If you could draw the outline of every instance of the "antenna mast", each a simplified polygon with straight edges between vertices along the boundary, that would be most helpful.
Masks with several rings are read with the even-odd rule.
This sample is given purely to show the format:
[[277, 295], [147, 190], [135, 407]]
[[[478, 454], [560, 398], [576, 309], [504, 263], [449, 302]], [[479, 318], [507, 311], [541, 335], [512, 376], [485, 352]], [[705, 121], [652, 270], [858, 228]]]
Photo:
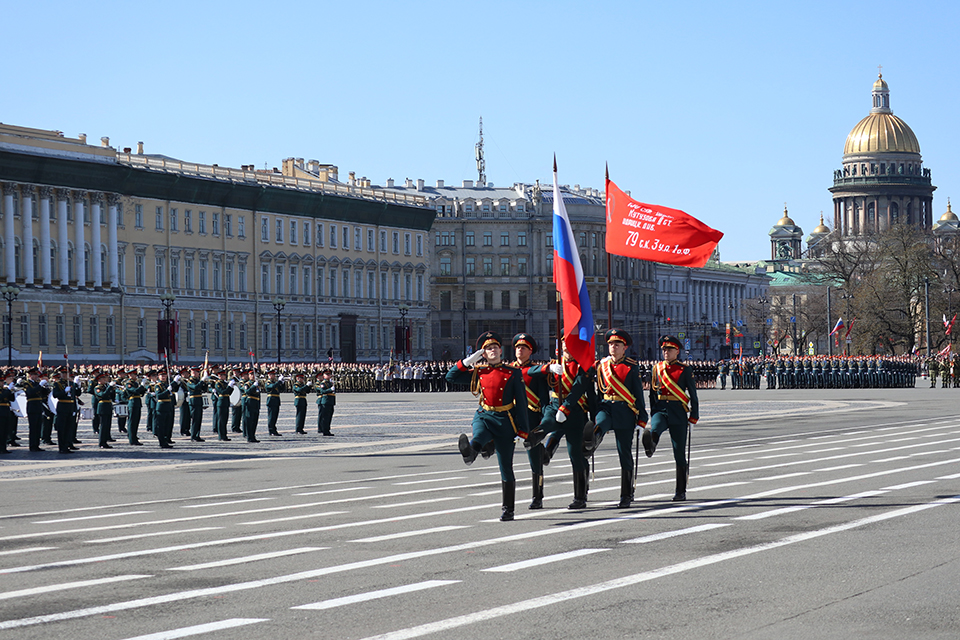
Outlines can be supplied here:
[[485, 162], [484, 158], [483, 143], [482, 115], [479, 121], [479, 141], [476, 145], [476, 157], [478, 172], [478, 186], [486, 186]]

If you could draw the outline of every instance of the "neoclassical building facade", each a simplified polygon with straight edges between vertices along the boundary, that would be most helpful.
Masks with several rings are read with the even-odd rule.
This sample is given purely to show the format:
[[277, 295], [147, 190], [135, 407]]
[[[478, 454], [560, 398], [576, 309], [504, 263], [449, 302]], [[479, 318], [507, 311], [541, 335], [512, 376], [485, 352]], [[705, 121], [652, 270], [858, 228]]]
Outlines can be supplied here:
[[342, 360], [378, 361], [401, 349], [395, 342], [397, 325], [407, 326], [412, 340], [403, 348], [412, 356], [426, 357], [431, 351], [429, 324], [429, 231], [436, 212], [422, 199], [337, 183], [335, 169], [323, 164], [324, 175], [291, 177], [277, 170], [232, 169], [184, 162], [128, 149], [117, 152], [104, 137], [101, 146], [88, 145], [85, 136], [70, 139], [59, 132], [0, 125], [0, 181], [3, 189], [0, 281], [20, 289], [4, 314], [3, 353], [21, 364], [68, 351], [73, 362], [160, 361], [158, 342], [159, 322], [170, 316], [179, 324], [175, 358], [181, 362], [237, 362], [256, 358], [266, 361]]

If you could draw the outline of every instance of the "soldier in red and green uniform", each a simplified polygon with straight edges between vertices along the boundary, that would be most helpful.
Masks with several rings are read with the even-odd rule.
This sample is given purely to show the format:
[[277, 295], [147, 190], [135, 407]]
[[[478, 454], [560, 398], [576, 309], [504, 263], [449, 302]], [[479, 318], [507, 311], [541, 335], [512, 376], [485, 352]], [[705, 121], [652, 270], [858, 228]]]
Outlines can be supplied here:
[[632, 452], [633, 435], [637, 426], [644, 428], [649, 420], [643, 397], [643, 388], [636, 360], [626, 358], [626, 351], [632, 342], [629, 333], [620, 329], [611, 329], [605, 334], [609, 355], [601, 360], [597, 368], [597, 386], [601, 396], [595, 429], [585, 434], [585, 449], [589, 452], [597, 447], [605, 434], [611, 429], [615, 432], [618, 455], [621, 468], [621, 493], [618, 508], [628, 508], [633, 500], [633, 482], [634, 466]]
[[472, 438], [462, 433], [457, 444], [466, 465], [472, 464], [478, 454], [489, 441], [494, 441], [499, 464], [502, 484], [502, 508], [501, 521], [509, 521], [514, 519], [516, 481], [513, 468], [513, 458], [516, 436], [526, 438], [528, 433], [528, 416], [525, 385], [521, 371], [502, 362], [502, 340], [497, 333], [489, 331], [481, 335], [477, 342], [477, 351], [456, 363], [446, 374], [447, 381], [453, 384], [470, 384], [471, 391], [479, 400], [480, 405], [472, 419]]
[[[530, 360], [531, 356], [537, 351], [538, 347], [536, 340], [530, 335], [526, 333], [520, 333], [513, 337], [514, 352], [516, 359], [512, 365], [521, 371], [525, 387], [528, 425], [539, 425], [543, 417], [543, 407], [549, 403], [549, 388], [546, 376], [542, 374], [534, 376], [530, 374], [531, 369], [536, 368]], [[544, 448], [542, 444], [527, 448], [527, 453], [532, 473], [532, 500], [529, 509], [541, 509], [543, 498], [543, 456]]]
[[659, 342], [663, 359], [654, 368], [652, 376], [650, 394], [651, 418], [648, 426], [643, 430], [642, 441], [647, 458], [652, 456], [662, 433], [669, 429], [676, 466], [676, 490], [673, 501], [685, 501], [689, 466], [686, 450], [689, 425], [696, 424], [699, 418], [699, 406], [695, 383], [691, 368], [678, 360], [682, 343], [674, 336], [662, 336]]

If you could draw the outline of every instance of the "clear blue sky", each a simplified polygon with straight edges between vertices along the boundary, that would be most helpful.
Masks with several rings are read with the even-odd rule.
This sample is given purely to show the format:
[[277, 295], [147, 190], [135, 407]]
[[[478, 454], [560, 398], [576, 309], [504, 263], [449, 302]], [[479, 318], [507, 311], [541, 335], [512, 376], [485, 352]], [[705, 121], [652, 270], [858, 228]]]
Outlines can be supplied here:
[[787, 203], [792, 218], [809, 234], [823, 210], [830, 223], [832, 172], [840, 166], [845, 136], [870, 109], [870, 90], [880, 64], [890, 88], [892, 110], [912, 127], [920, 142], [925, 166], [933, 171], [936, 216], [946, 210], [946, 197], [960, 195], [960, 130], [955, 126], [960, 98], [960, 2], [483, 2], [180, 2], [36, 2], [6, 6], [4, 36], [7, 70], [0, 100], [0, 122], [86, 134], [94, 144], [107, 135], [118, 149], [144, 140], [147, 153], [161, 153], [193, 162], [278, 167], [284, 157], [314, 158], [382, 185], [387, 178], [458, 181], [476, 178], [474, 151], [479, 116], [483, 116], [488, 180], [500, 185], [549, 179], [553, 154], [558, 156], [560, 182], [602, 188], [605, 161], [613, 179], [640, 200], [685, 210], [726, 234], [720, 246], [725, 261], [768, 257], [768, 233]]

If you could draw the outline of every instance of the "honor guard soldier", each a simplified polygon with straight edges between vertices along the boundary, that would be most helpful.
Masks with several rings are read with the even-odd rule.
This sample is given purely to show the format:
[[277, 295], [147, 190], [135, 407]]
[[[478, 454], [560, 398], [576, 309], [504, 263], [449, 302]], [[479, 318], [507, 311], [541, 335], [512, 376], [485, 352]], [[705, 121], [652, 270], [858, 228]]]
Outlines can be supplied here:
[[35, 452], [43, 451], [40, 446], [43, 418], [43, 408], [49, 392], [47, 388], [40, 385], [40, 372], [38, 368], [34, 367], [28, 370], [28, 379], [23, 382], [22, 388], [26, 396], [27, 402], [26, 410], [29, 428], [29, 450]]
[[68, 368], [64, 366], [55, 370], [51, 393], [57, 400], [56, 413], [54, 421], [54, 425], [57, 435], [57, 445], [60, 453], [67, 454], [78, 448], [73, 443], [73, 426], [75, 422], [76, 403], [77, 389], [70, 384], [66, 379]]
[[243, 432], [248, 443], [259, 443], [256, 434], [260, 412], [261, 400], [260, 382], [257, 379], [255, 369], [250, 369], [246, 371], [247, 377], [246, 383], [241, 387], [243, 395], [242, 397], [243, 413]]
[[294, 405], [296, 414], [295, 421], [295, 433], [302, 434], [306, 434], [305, 429], [305, 422], [307, 407], [306, 395], [314, 388], [311, 384], [305, 382], [305, 374], [299, 371], [295, 376], [293, 388], [294, 398]]
[[282, 388], [283, 377], [278, 378], [278, 371], [274, 369], [268, 372], [268, 380], [265, 386], [265, 391], [267, 398], [267, 404], [268, 434], [274, 436], [282, 436], [277, 430], [277, 424], [281, 402], [280, 395]]
[[212, 386], [215, 397], [213, 403], [215, 423], [215, 430], [220, 441], [231, 441], [227, 434], [227, 423], [230, 416], [230, 399], [233, 388], [225, 378], [225, 376], [219, 376], [217, 367], [211, 375]]
[[[501, 521], [512, 521], [514, 517], [516, 482], [513, 467], [513, 458], [516, 436], [527, 437], [528, 431], [525, 384], [520, 370], [506, 365], [502, 360], [502, 340], [497, 333], [488, 330], [479, 337], [476, 344], [477, 350], [471, 355], [457, 362], [446, 374], [446, 380], [456, 384], [470, 384], [471, 391], [480, 402], [472, 421], [472, 439], [465, 434], [459, 436], [458, 448], [466, 465], [472, 464], [479, 452], [490, 440], [494, 440], [501, 476], [502, 500]], [[484, 358], [485, 364], [479, 364]]]
[[184, 404], [189, 405], [190, 427], [190, 436], [192, 441], [197, 442], [203, 442], [204, 440], [200, 435], [202, 427], [203, 403], [203, 394], [207, 392], [207, 384], [206, 379], [200, 379], [201, 367], [195, 366], [190, 369], [191, 376], [182, 382], [182, 386], [184, 386], [187, 397]]
[[643, 397], [643, 387], [636, 361], [626, 358], [626, 352], [632, 343], [630, 335], [621, 329], [611, 329], [605, 334], [609, 355], [601, 360], [597, 368], [597, 385], [601, 396], [595, 429], [584, 435], [585, 447], [588, 452], [596, 448], [605, 434], [611, 429], [615, 432], [618, 455], [621, 468], [621, 490], [618, 508], [628, 508], [633, 500], [634, 475], [635, 471], [632, 450], [633, 437], [636, 427], [645, 428], [648, 418]]
[[676, 466], [676, 490], [673, 501], [682, 501], [686, 499], [686, 488], [689, 469], [689, 461], [685, 451], [688, 438], [688, 424], [697, 424], [699, 417], [699, 405], [695, 384], [688, 366], [678, 360], [682, 343], [674, 336], [663, 336], [659, 342], [663, 358], [655, 367], [650, 391], [651, 419], [648, 427], [643, 430], [642, 440], [646, 456], [652, 457], [662, 432], [669, 430]]
[[156, 414], [154, 418], [154, 434], [158, 440], [160, 448], [168, 449], [173, 447], [172, 436], [175, 416], [174, 397], [179, 387], [179, 382], [175, 379], [171, 381], [164, 370], [151, 386], [150, 390], [155, 399], [156, 405]]
[[[525, 387], [528, 425], [539, 425], [543, 417], [543, 407], [549, 404], [549, 388], [546, 375], [531, 376], [530, 370], [535, 368], [531, 361], [531, 357], [537, 351], [538, 347], [536, 340], [530, 335], [526, 333], [520, 333], [513, 337], [514, 354], [516, 359], [512, 366], [520, 370]], [[529, 509], [542, 509], [544, 481], [543, 469], [544, 457], [544, 448], [542, 443], [527, 449], [527, 453], [532, 473], [532, 499]]]
[[331, 369], [324, 369], [321, 374], [322, 378], [321, 382], [315, 387], [318, 395], [316, 402], [319, 408], [318, 423], [318, 432], [324, 436], [331, 436], [335, 435], [330, 431], [336, 403], [336, 391]]
[[96, 376], [96, 382], [93, 391], [95, 411], [99, 417], [99, 447], [105, 449], [112, 448], [109, 442], [114, 441], [111, 436], [111, 429], [113, 414], [113, 406], [116, 394], [116, 390], [107, 372], [102, 372]]
[[563, 434], [567, 442], [567, 449], [573, 472], [574, 500], [568, 506], [569, 510], [586, 508], [588, 488], [588, 464], [583, 452], [583, 432], [593, 427], [587, 427], [588, 415], [596, 403], [592, 368], [587, 372], [571, 357], [564, 344], [561, 362], [552, 361], [532, 370], [531, 375], [548, 374], [547, 380], [550, 387], [550, 402], [544, 409], [542, 421], [530, 436], [531, 445], [539, 442], [547, 432], [555, 438], [557, 432]]
[[138, 437], [139, 425], [141, 418], [143, 399], [147, 391], [147, 389], [143, 381], [137, 379], [137, 372], [134, 368], [127, 371], [128, 377], [127, 381], [124, 386], [124, 392], [127, 399], [127, 415], [128, 444], [135, 446], [143, 446]]

